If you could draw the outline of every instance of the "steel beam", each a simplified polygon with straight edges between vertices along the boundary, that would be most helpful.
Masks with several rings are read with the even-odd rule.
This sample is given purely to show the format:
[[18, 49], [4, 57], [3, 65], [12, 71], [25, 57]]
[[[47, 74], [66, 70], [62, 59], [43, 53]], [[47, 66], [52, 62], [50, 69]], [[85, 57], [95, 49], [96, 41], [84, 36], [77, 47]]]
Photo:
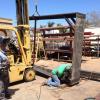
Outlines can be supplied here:
[[75, 12], [77, 13], [72, 13], [58, 14], [50, 15], [36, 16], [30, 16], [29, 19], [32, 20], [43, 20], [54, 19], [58, 19], [71, 18], [76, 18], [76, 16], [81, 18], [85, 18], [85, 15], [81, 13]]
[[[100, 81], [100, 73], [96, 72], [92, 72], [84, 70], [80, 70], [80, 76], [81, 78], [91, 80]], [[35, 71], [42, 74], [47, 76], [48, 77], [52, 76], [51, 75], [51, 70], [50, 69], [46, 69], [46, 68], [35, 65], [33, 66], [35, 67], [33, 67]]]
[[73, 44], [74, 42], [73, 50], [72, 65], [72, 72], [71, 77], [70, 84], [73, 85], [79, 82], [80, 78], [80, 73], [81, 65], [82, 51], [83, 37], [84, 31], [85, 19], [83, 18], [78, 17], [80, 16], [76, 16], [76, 26], [74, 35], [74, 39]]

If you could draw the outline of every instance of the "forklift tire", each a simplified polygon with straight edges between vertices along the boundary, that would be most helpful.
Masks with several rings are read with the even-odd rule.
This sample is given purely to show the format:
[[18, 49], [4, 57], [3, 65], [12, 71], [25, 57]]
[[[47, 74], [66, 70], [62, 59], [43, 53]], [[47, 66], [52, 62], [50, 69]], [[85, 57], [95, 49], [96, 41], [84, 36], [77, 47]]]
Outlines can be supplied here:
[[24, 73], [24, 80], [27, 82], [33, 81], [35, 78], [35, 72], [33, 68], [29, 68], [31, 69], [26, 69]]

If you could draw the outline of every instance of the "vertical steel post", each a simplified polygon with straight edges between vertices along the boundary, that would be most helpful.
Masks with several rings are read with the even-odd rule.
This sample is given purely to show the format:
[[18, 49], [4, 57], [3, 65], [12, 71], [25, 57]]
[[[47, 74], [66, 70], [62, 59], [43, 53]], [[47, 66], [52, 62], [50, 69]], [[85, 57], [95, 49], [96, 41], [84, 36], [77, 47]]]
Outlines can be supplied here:
[[97, 48], [97, 55], [99, 58], [99, 48], [100, 50], [99, 45], [99, 35], [96, 37], [98, 37], [97, 40], [98, 38], [98, 42], [97, 45], [98, 43]]
[[82, 51], [83, 40], [84, 28], [85, 22], [84, 24], [85, 20], [84, 17], [79, 17], [76, 13], [76, 23], [74, 37], [74, 46], [73, 51], [72, 66], [72, 71], [71, 78], [70, 82], [72, 82], [69, 84], [73, 85], [79, 82], [80, 78], [80, 73], [81, 65]]
[[34, 20], [34, 49], [33, 54], [34, 52], [34, 57], [35, 59], [35, 55], [36, 43], [36, 30], [37, 24], [37, 20]]

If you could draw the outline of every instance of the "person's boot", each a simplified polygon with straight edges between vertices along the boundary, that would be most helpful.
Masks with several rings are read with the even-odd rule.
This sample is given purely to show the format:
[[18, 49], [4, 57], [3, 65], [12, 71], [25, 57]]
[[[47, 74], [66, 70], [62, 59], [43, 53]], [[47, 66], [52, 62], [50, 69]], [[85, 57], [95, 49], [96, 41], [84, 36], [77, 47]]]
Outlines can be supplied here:
[[4, 93], [0, 93], [0, 100], [8, 100], [5, 98], [5, 94]]
[[10, 99], [11, 99], [11, 95], [8, 93], [6, 93], [5, 96], [5, 98]]

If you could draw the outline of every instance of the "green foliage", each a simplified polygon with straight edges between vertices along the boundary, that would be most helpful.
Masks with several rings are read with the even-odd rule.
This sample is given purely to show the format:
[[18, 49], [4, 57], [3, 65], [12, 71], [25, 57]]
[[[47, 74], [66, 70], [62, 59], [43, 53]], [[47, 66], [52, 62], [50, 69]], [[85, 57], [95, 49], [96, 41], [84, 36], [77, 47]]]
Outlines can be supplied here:
[[54, 27], [52, 26], [56, 23], [52, 22], [49, 21], [47, 25], [49, 27]]
[[[68, 30], [61, 28], [63, 29], [59, 29], [59, 33], [66, 33], [67, 31]], [[62, 26], [64, 25], [58, 24], [56, 25], [58, 26]]]

